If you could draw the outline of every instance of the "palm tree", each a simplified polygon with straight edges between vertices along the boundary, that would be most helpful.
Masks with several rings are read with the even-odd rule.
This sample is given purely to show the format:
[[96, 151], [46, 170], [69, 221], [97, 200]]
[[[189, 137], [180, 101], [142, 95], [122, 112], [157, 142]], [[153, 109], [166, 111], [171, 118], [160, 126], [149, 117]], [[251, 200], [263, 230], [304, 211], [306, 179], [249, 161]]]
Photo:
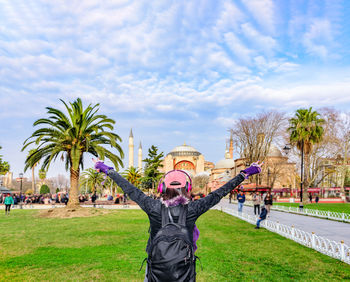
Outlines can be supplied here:
[[41, 184], [40, 186], [44, 184], [45, 183], [46, 175], [47, 173], [45, 169], [41, 168], [39, 171], [39, 179], [41, 180]]
[[140, 170], [132, 166], [122, 173], [123, 175], [126, 179], [127, 180], [135, 186], [137, 187], [140, 183], [142, 175]]
[[95, 193], [97, 189], [96, 188], [101, 185], [104, 180], [103, 175], [100, 173], [96, 172], [96, 170], [89, 168], [83, 172], [80, 178], [81, 187], [84, 187], [85, 185], [89, 186], [92, 193]]
[[[31, 168], [32, 172], [32, 190], [35, 195], [37, 191], [36, 192], [35, 181], [35, 168], [38, 164], [39, 163], [35, 163]], [[29, 152], [29, 155], [33, 154], [35, 151], [35, 149], [31, 149]]]
[[114, 197], [117, 192], [118, 194], [118, 187], [120, 191], [120, 192], [124, 192], [122, 190], [111, 178], [107, 177], [104, 181], [104, 185], [102, 185], [106, 188], [104, 189], [108, 189], [112, 192], [111, 193], [113, 196]]
[[[291, 144], [295, 145], [300, 150], [302, 159], [301, 174], [302, 178], [301, 182], [305, 188], [302, 196], [303, 200], [303, 204], [306, 204], [307, 196], [307, 189], [309, 185], [309, 157], [312, 150], [314, 144], [318, 143], [322, 140], [324, 132], [322, 125], [324, 124], [325, 120], [318, 117], [320, 116], [318, 112], [312, 110], [312, 106], [308, 109], [298, 109], [295, 114], [295, 116], [288, 121], [290, 125], [288, 129], [290, 135], [289, 139], [290, 139]], [[306, 173], [304, 173], [303, 165], [304, 157], [305, 153], [305, 169]]]
[[[41, 168], [47, 170], [52, 162], [59, 157], [65, 161], [65, 168], [70, 170], [70, 190], [68, 207], [77, 206], [79, 205], [78, 197], [80, 168], [83, 169], [83, 164], [84, 156], [89, 153], [103, 160], [105, 157], [111, 160], [117, 170], [122, 163], [122, 159], [124, 156], [122, 149], [118, 143], [121, 139], [118, 135], [105, 129], [113, 130], [113, 125], [115, 121], [103, 115], [97, 114], [99, 108], [99, 104], [93, 105], [90, 104], [84, 109], [81, 99], [79, 98], [75, 101], [68, 104], [62, 100], [68, 115], [61, 111], [51, 107], [46, 107], [49, 117], [40, 119], [34, 122], [33, 126], [43, 125], [43, 127], [36, 130], [29, 138], [25, 140], [22, 151], [32, 144], [36, 145], [37, 149], [25, 159], [25, 170], [32, 166], [39, 161], [43, 159]], [[119, 156], [106, 148], [102, 145], [109, 145], [113, 148], [116, 148]]]
[[[2, 155], [0, 155], [0, 175], [6, 175], [7, 171], [8, 173], [10, 169], [10, 166], [8, 162], [2, 160]], [[1, 145], [0, 148], [1, 149], [2, 149]]]

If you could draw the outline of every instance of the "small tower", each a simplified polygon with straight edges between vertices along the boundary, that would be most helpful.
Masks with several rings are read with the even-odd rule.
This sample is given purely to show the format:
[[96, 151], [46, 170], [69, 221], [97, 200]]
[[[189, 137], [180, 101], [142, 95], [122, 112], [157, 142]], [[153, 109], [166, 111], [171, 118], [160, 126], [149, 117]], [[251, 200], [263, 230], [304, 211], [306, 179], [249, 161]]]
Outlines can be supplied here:
[[138, 151], [138, 170], [141, 171], [142, 169], [142, 147], [141, 142], [140, 140]]
[[229, 150], [230, 158], [233, 159], [233, 140], [232, 131], [231, 131], [229, 143]]
[[133, 136], [132, 129], [130, 130], [129, 141], [129, 166], [128, 166], [129, 168], [134, 166], [134, 141]]

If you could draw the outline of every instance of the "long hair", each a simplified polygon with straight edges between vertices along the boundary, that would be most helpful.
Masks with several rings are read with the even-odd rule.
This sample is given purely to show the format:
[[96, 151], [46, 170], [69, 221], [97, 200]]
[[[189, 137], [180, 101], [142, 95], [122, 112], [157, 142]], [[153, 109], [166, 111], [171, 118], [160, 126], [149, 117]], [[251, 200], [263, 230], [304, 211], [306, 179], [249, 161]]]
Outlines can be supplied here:
[[191, 199], [189, 193], [187, 192], [185, 187], [182, 187], [181, 190], [180, 194], [178, 189], [168, 188], [166, 189], [165, 194], [161, 195], [163, 200], [169, 200], [181, 195], [185, 197], [190, 200]]

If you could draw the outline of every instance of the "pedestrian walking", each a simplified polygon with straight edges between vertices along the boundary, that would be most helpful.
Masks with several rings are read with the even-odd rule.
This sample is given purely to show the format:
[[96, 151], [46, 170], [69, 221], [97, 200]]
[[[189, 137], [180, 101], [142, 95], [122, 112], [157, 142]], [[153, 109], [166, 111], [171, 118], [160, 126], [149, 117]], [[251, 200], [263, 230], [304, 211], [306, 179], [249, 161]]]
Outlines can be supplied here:
[[241, 172], [235, 177], [229, 181], [220, 188], [210, 193], [205, 197], [201, 198], [196, 201], [191, 201], [190, 195], [192, 188], [192, 182], [191, 178], [185, 171], [179, 170], [174, 170], [167, 172], [159, 182], [158, 187], [158, 191], [161, 196], [160, 200], [148, 196], [125, 179], [117, 172], [112, 168], [97, 160], [95, 165], [95, 169], [106, 174], [128, 195], [130, 199], [138, 204], [143, 211], [147, 213], [150, 223], [150, 235], [146, 249], [148, 256], [147, 261], [145, 281], [195, 281], [196, 277], [195, 266], [196, 258], [194, 254], [197, 248], [196, 242], [199, 236], [199, 231], [195, 224], [196, 220], [204, 213], [219, 202], [226, 195], [251, 175], [256, 174], [261, 172], [261, 164], [255, 163]]
[[273, 205], [273, 200], [272, 196], [270, 192], [268, 192], [265, 198], [264, 203], [265, 207], [267, 211], [267, 213], [270, 213], [271, 206]]
[[239, 194], [237, 195], [238, 207], [238, 212], [242, 213], [240, 212], [242, 212], [245, 200], [246, 200], [245, 195], [243, 192], [243, 190], [240, 190]]
[[310, 192], [309, 196], [309, 200], [311, 204], [312, 202], [312, 194]]
[[9, 215], [10, 213], [11, 205], [15, 204], [14, 203], [14, 201], [11, 195], [9, 194], [8, 194], [5, 199], [4, 201], [5, 207], [5, 215]]
[[317, 194], [315, 198], [315, 203], [317, 204], [319, 201], [319, 196]]
[[232, 201], [233, 196], [234, 192], [233, 189], [229, 194], [229, 203], [233, 202]]
[[253, 197], [252, 201], [253, 199], [254, 211], [254, 215], [259, 215], [260, 213], [261, 195], [257, 192], [255, 192], [253, 196]]

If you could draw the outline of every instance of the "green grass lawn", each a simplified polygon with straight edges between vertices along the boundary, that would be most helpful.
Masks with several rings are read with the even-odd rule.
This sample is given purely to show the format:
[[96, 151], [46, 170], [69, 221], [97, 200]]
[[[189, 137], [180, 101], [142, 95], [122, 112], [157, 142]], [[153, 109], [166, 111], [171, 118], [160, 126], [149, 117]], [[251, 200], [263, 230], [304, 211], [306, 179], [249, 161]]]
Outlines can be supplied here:
[[[342, 213], [342, 212], [350, 214], [350, 203], [314, 203], [310, 204], [306, 204], [303, 208], [314, 209], [330, 211], [338, 212]], [[298, 207], [299, 205], [299, 203], [274, 203], [274, 205], [290, 206], [294, 207]]]
[[[124, 210], [112, 211], [108, 214], [86, 218], [56, 219], [40, 218], [36, 217], [37, 211], [15, 210], [7, 217], [0, 213], [0, 281], [143, 281], [145, 271], [138, 272], [141, 262], [146, 257], [145, 248], [148, 236], [148, 218], [141, 210]], [[350, 266], [263, 229], [255, 230], [252, 225], [219, 211], [210, 211], [196, 221], [201, 233], [198, 243], [199, 249], [196, 254], [200, 257], [203, 270], [197, 265], [197, 281], [312, 281], [350, 280]]]

